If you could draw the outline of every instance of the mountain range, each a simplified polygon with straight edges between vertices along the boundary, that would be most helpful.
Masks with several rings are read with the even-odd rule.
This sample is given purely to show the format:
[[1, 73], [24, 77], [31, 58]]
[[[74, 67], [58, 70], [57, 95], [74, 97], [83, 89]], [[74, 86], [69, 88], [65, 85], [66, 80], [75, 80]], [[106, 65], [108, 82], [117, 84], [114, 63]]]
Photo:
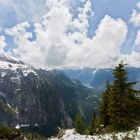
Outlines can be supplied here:
[[[60, 71], [63, 73], [72, 80], [79, 80], [84, 85], [87, 87], [95, 89], [95, 90], [104, 91], [106, 84], [107, 80], [109, 80], [110, 84], [114, 81], [113, 74], [113, 69], [109, 68], [100, 69], [90, 68], [83, 68], [77, 69], [79, 68], [73, 69], [65, 68], [67, 69], [61, 69]], [[136, 81], [137, 83], [135, 87], [136, 89], [140, 90], [140, 68], [131, 67], [127, 66], [126, 68], [128, 75], [128, 81]]]
[[[13, 127], [21, 128], [25, 131], [30, 132], [36, 132], [47, 137], [49, 137], [56, 134], [60, 127], [67, 128], [72, 128], [76, 116], [79, 112], [83, 116], [86, 122], [89, 123], [92, 117], [93, 113], [98, 111], [99, 104], [101, 99], [101, 95], [105, 88], [106, 81], [109, 80], [111, 84], [113, 82], [112, 69], [96, 69], [92, 68], [72, 69], [71, 68], [63, 69], [48, 70], [35, 68], [21, 61], [2, 55], [0, 58], [0, 120], [0, 124], [4, 123], [4, 122]], [[133, 68], [128, 67], [127, 69], [129, 74], [128, 81], [139, 81], [140, 77], [140, 68]], [[140, 83], [138, 82], [135, 88], [140, 89]]]
[[72, 80], [69, 78], [62, 72], [55, 70], [49, 70], [37, 69], [30, 66], [22, 62], [6, 56], [1, 56], [0, 59], [0, 119], [0, 123], [6, 122], [9, 125], [15, 127], [20, 127], [25, 131], [31, 132], [35, 132], [39, 133], [48, 137], [53, 135], [57, 132], [59, 127], [72, 128], [76, 113], [82, 114], [86, 121], [89, 122], [93, 112], [97, 111], [98, 106], [100, 99], [97, 93], [94, 93], [94, 90], [83, 85], [80, 81], [76, 80]]

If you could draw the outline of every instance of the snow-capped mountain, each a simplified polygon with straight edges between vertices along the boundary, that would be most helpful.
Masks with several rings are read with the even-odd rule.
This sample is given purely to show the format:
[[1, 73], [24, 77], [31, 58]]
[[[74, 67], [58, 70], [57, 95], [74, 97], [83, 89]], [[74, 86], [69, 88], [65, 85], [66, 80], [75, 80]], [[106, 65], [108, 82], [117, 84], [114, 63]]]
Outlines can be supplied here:
[[[34, 68], [32, 66], [28, 65], [21, 61], [9, 56], [3, 55], [1, 53], [0, 58], [0, 69], [3, 70], [9, 70], [17, 72], [16, 71], [18, 72], [19, 69], [23, 70], [22, 71], [25, 76], [32, 72], [33, 73], [35, 73]], [[6, 74], [7, 73], [2, 73], [2, 76], [5, 76]]]
[[44, 135], [49, 136], [53, 135], [57, 130], [58, 127], [64, 127], [71, 128], [73, 124], [73, 120], [75, 119], [75, 115], [79, 112], [84, 116], [87, 121], [90, 121], [91, 116], [93, 112], [97, 110], [97, 107], [99, 103], [99, 98], [93, 94], [93, 90], [84, 86], [79, 81], [71, 80], [67, 77], [61, 72], [54, 70], [48, 71], [34, 68], [22, 62], [23, 61], [16, 60], [10, 57], [4, 56], [0, 56], [0, 114], [4, 114], [0, 116], [0, 123], [5, 122], [12, 126], [23, 127], [27, 129], [25, 130], [31, 131], [38, 132]]
[[[97, 110], [100, 100], [99, 96], [102, 90], [98, 90], [104, 88], [105, 83], [107, 79], [113, 80], [112, 75], [112, 69], [94, 69], [90, 68], [76, 69], [47, 70], [37, 69], [20, 61], [10, 57], [4, 56], [0, 56], [0, 114], [4, 114], [0, 116], [0, 123], [5, 122], [13, 126], [21, 127], [29, 131], [39, 132], [44, 135], [49, 136], [54, 135], [58, 127], [63, 127], [70, 128], [72, 127], [75, 116], [78, 112], [82, 114], [87, 122], [90, 121], [92, 113]], [[140, 79], [140, 68], [128, 68], [129, 74], [129, 80], [136, 81]], [[138, 89], [140, 85], [138, 82], [137, 87]]]

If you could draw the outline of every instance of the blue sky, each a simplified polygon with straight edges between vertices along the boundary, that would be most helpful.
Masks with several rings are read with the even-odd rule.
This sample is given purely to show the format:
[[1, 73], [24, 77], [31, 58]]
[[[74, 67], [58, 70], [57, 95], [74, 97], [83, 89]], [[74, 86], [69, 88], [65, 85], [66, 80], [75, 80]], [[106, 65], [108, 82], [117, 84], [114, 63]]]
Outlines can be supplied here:
[[95, 0], [91, 3], [93, 3], [93, 9], [95, 13], [95, 17], [94, 17], [93, 21], [95, 24], [94, 30], [96, 29], [100, 21], [105, 15], [109, 15], [114, 18], [121, 18], [125, 21], [128, 22], [129, 19], [132, 13], [132, 9], [135, 9], [136, 7], [136, 2], [137, 4], [138, 0], [116, 0], [118, 1], [112, 0]]
[[140, 0], [76, 0], [24, 0], [26, 1], [18, 0], [0, 0], [0, 42], [1, 52], [18, 58], [32, 65], [42, 67], [65, 67], [69, 66], [80, 67], [111, 67], [122, 59], [132, 66], [138, 67], [140, 66], [137, 61], [140, 59], [140, 48], [139, 50], [140, 44], [139, 30], [140, 24]]

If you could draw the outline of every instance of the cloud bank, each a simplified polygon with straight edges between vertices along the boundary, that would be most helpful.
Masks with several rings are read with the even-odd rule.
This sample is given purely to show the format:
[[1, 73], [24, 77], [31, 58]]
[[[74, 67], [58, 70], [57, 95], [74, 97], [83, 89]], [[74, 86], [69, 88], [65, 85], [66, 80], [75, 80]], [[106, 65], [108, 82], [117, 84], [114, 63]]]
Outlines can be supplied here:
[[5, 43], [5, 38], [2, 34], [2, 36], [0, 36], [0, 53], [4, 53], [4, 49], [7, 45], [6, 41]]
[[[5, 30], [5, 33], [13, 38], [14, 42], [17, 47], [13, 49], [14, 56], [20, 57], [25, 62], [37, 67], [50, 67], [54, 68], [59, 67], [95, 67], [97, 68], [112, 67], [122, 60], [123, 60], [133, 66], [140, 66], [137, 62], [133, 62], [140, 60], [140, 54], [132, 50], [131, 54], [122, 54], [121, 49], [123, 45], [126, 40], [128, 30], [127, 25], [122, 19], [115, 19], [106, 14], [102, 20], [101, 20], [98, 26], [94, 36], [92, 38], [88, 37], [89, 23], [89, 18], [95, 15], [91, 7], [93, 6], [90, 0], [82, 1], [83, 6], [78, 8], [77, 11], [78, 11], [76, 16], [73, 15], [71, 11], [72, 9], [70, 0], [47, 0], [46, 2], [47, 10], [46, 14], [42, 18], [42, 20], [33, 24], [26, 22], [21, 23], [11, 28]], [[137, 16], [137, 13], [133, 13], [130, 21], [134, 23], [136, 26], [140, 23], [133, 17]], [[139, 33], [134, 44], [138, 45], [140, 44], [139, 37]], [[33, 32], [28, 30], [33, 26]], [[1, 38], [2, 42], [5, 40]]]

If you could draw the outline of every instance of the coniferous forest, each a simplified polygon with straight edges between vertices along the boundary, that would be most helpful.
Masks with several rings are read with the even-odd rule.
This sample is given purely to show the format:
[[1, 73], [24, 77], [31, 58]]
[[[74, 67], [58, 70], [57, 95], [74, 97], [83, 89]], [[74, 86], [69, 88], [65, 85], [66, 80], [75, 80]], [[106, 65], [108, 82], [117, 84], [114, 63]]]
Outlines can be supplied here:
[[106, 90], [103, 94], [103, 97], [102, 102], [100, 108], [100, 118], [101, 122], [107, 130], [107, 128], [108, 128], [112, 130], [127, 130], [135, 128], [137, 126], [138, 126], [140, 119], [140, 101], [138, 97], [139, 91], [138, 91], [134, 89], [134, 84], [135, 86], [136, 82], [128, 82], [128, 74], [126, 70], [125, 71], [125, 66], [122, 62], [114, 69], [113, 73], [115, 80], [113, 84], [111, 86], [107, 81], [107, 86]]
[[[137, 128], [140, 124], [140, 102], [139, 95], [140, 91], [134, 89], [135, 84], [137, 83], [136, 81], [132, 82], [128, 82], [128, 76], [129, 74], [126, 69], [126, 65], [122, 62], [117, 66], [115, 67], [113, 71], [114, 81], [111, 85], [109, 82], [109, 80], [107, 80], [106, 85], [106, 89], [103, 93], [102, 98], [99, 109], [99, 115], [96, 115], [96, 113], [93, 114], [93, 118], [90, 126], [87, 130], [86, 128], [84, 133], [83, 133], [92, 135], [95, 134], [100, 133], [115, 132], [119, 132], [132, 130]], [[75, 125], [77, 132], [79, 132], [79, 128], [82, 129], [82, 127], [80, 122], [79, 120], [79, 125], [77, 124]], [[78, 122], [77, 119], [76, 122]], [[77, 118], [78, 119], [81, 117]], [[80, 125], [81, 127], [78, 126]]]
[[[116, 132], [126, 132], [132, 130], [136, 130], [140, 125], [140, 99], [139, 97], [140, 91], [136, 90], [135, 89], [135, 85], [138, 81], [130, 82], [129, 82], [128, 78], [129, 74], [126, 69], [126, 65], [122, 62], [121, 61], [113, 70], [114, 81], [111, 84], [109, 80], [106, 81], [106, 88], [104, 92], [102, 94], [102, 98], [97, 112], [93, 112], [93, 114], [90, 123], [87, 123], [87, 122], [82, 114], [79, 111], [75, 118], [75, 123], [74, 121], [73, 125], [75, 129], [79, 134], [86, 135], [92, 135], [109, 133]], [[0, 128], [0, 137], [3, 138], [20, 137], [20, 139], [24, 139], [24, 136], [20, 130], [14, 129], [9, 128], [6, 126]], [[40, 139], [44, 139], [43, 138], [37, 134], [27, 134], [29, 133], [25, 134], [27, 138], [32, 139], [36, 138]]]

